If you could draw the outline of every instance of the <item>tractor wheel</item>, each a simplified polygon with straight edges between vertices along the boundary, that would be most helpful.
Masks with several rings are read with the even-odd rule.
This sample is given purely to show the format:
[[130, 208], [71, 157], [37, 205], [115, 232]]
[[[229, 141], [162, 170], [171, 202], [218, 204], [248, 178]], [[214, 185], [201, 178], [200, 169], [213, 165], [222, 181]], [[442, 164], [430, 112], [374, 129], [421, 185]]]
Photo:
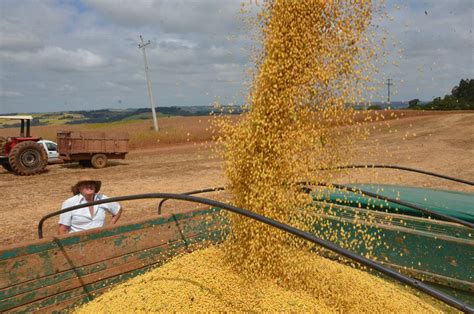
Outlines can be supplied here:
[[4, 148], [5, 150], [5, 145], [7, 141], [8, 140], [4, 137], [1, 137], [0, 135], [0, 155], [5, 155]]
[[96, 154], [92, 157], [91, 162], [92, 166], [97, 169], [105, 167], [107, 163], [107, 156], [103, 154]]
[[13, 170], [11, 166], [9, 165], [11, 164], [2, 164], [3, 168], [9, 172], [13, 172]]
[[21, 175], [32, 175], [37, 174], [43, 171], [47, 164], [48, 158], [45, 149], [39, 144], [35, 142], [31, 141], [26, 141], [18, 144], [10, 151], [9, 158], [9, 162], [12, 169], [16, 174]]

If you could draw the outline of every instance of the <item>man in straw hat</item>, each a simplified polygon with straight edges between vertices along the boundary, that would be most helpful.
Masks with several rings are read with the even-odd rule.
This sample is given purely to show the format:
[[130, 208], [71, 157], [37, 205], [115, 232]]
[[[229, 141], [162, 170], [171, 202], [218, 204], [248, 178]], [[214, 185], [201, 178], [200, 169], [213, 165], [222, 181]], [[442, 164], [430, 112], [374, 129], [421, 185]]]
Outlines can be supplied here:
[[[112, 216], [111, 224], [115, 224], [121, 216], [122, 210], [118, 202], [112, 202], [81, 208], [60, 214], [59, 223], [58, 234], [66, 234], [69, 232], [74, 232], [87, 230], [95, 228], [102, 227], [105, 223], [106, 211], [108, 211]], [[93, 179], [89, 177], [82, 177], [76, 184], [71, 187], [72, 192], [74, 196], [66, 200], [62, 205], [62, 209], [77, 205], [105, 199], [109, 198], [102, 194], [98, 194], [101, 187], [101, 181]]]

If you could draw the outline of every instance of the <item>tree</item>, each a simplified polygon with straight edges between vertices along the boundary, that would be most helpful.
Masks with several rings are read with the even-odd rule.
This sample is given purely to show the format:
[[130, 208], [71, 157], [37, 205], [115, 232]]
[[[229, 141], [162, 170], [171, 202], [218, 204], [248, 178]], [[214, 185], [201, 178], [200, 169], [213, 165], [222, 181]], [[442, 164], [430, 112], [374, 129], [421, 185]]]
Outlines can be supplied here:
[[434, 98], [432, 101], [423, 106], [416, 107], [415, 105], [419, 103], [413, 102], [413, 108], [410, 104], [410, 102], [417, 100], [415, 99], [409, 102], [409, 108], [417, 109], [436, 110], [474, 110], [474, 79], [461, 79], [459, 85], [454, 87], [451, 92], [451, 95], [445, 95], [443, 98], [439, 97]]
[[452, 96], [456, 97], [456, 98], [471, 102], [474, 102], [474, 79], [465, 79], [467, 80], [462, 79], [459, 84], [459, 86], [455, 86], [452, 90]]
[[380, 110], [383, 108], [379, 105], [372, 105], [367, 108], [369, 110]]
[[409, 106], [407, 107], [410, 109], [421, 109], [421, 107], [420, 100], [418, 99], [413, 99], [408, 102]]

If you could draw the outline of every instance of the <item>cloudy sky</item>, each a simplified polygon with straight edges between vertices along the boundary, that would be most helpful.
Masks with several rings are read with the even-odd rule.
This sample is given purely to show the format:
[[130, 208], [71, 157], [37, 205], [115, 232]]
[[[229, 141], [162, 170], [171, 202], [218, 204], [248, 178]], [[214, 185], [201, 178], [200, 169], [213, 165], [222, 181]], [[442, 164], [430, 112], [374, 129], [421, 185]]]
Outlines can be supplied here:
[[[150, 40], [147, 51], [154, 96], [156, 106], [208, 105], [218, 99], [222, 102], [240, 104], [244, 100], [246, 71], [250, 66], [248, 49], [252, 45], [241, 18], [241, 0], [0, 0], [0, 114], [16, 112], [49, 112], [54, 111], [111, 108], [139, 108], [148, 106], [142, 51], [137, 46], [142, 34], [145, 41]], [[426, 100], [449, 93], [461, 78], [474, 78], [474, 41], [473, 36], [474, 2], [470, 0], [445, 0], [415, 1], [400, 0], [387, 2], [387, 10], [394, 20], [385, 19], [382, 24], [391, 34], [390, 43], [396, 43], [386, 65], [381, 70], [378, 80], [381, 85], [387, 77], [393, 78], [395, 93], [391, 100], [409, 100], [415, 98]], [[383, 90], [373, 98], [381, 101], [387, 91]]]

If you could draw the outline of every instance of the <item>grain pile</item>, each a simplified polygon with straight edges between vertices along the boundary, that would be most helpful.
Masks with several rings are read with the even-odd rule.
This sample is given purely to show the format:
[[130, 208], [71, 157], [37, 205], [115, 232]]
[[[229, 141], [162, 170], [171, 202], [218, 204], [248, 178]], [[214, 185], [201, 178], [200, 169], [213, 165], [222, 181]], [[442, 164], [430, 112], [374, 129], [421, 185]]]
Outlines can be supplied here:
[[[344, 163], [350, 153], [350, 145], [359, 131], [356, 127], [345, 131], [343, 126], [355, 124], [353, 111], [347, 108], [346, 103], [360, 101], [372, 67], [368, 62], [373, 56], [373, 49], [365, 45], [370, 42], [368, 32], [374, 8], [371, 0], [325, 1], [320, 0], [264, 1], [256, 22], [260, 30], [262, 51], [257, 59], [254, 77], [248, 99], [248, 111], [236, 125], [221, 119], [218, 126], [223, 133], [220, 140], [228, 184], [235, 205], [308, 231], [314, 223], [314, 210], [311, 198], [300, 189], [299, 181], [330, 182], [333, 174], [317, 170]], [[180, 257], [157, 269], [120, 286], [82, 308], [79, 312], [103, 312], [240, 310], [301, 311], [427, 312], [436, 310], [404, 289], [356, 269], [333, 262], [308, 252], [309, 247], [306, 242], [246, 218], [231, 215], [231, 234], [221, 248], [210, 248]], [[335, 231], [338, 236], [337, 243], [344, 246], [344, 235]]]
[[295, 252], [294, 263], [306, 264], [305, 270], [294, 268], [294, 264], [284, 266], [292, 268], [294, 276], [307, 276], [315, 279], [310, 286], [292, 290], [282, 287], [277, 279], [250, 279], [243, 276], [225, 261], [225, 253], [219, 248], [212, 247], [179, 257], [155, 270], [122, 284], [83, 307], [78, 309], [75, 313], [120, 313], [165, 312], [240, 311], [328, 312], [411, 312], [436, 312], [437, 310], [404, 290], [368, 274], [317, 256], [313, 254], [303, 254]]

